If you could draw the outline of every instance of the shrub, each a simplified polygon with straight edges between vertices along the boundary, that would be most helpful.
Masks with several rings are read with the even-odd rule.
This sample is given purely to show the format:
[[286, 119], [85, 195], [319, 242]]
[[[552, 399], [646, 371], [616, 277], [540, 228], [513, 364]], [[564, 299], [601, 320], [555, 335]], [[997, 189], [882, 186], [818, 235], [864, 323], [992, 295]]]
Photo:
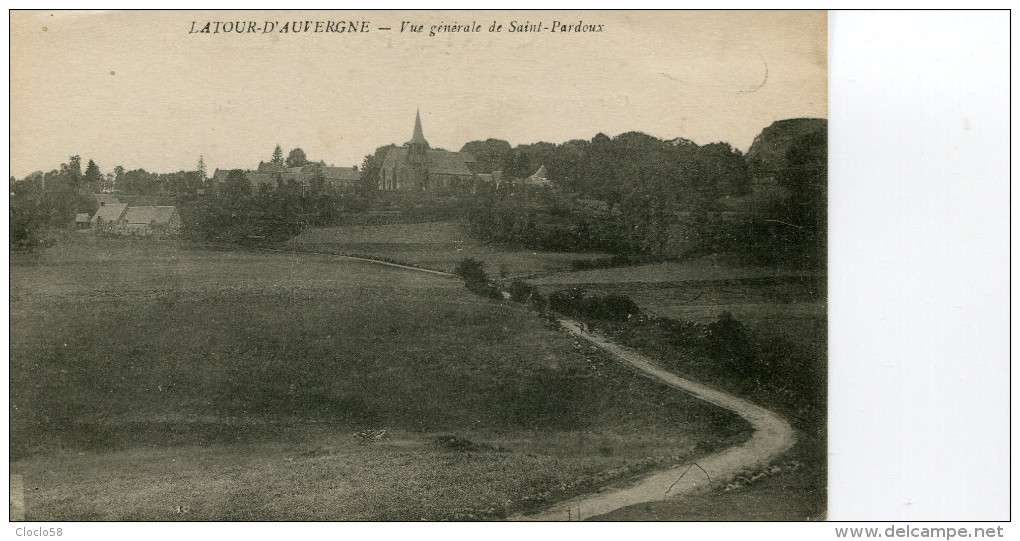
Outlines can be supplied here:
[[636, 315], [640, 313], [640, 309], [636, 303], [630, 298], [624, 295], [618, 294], [610, 294], [600, 299], [593, 299], [595, 302], [593, 307], [596, 313], [595, 317], [600, 319], [619, 320], [624, 320], [632, 315]]
[[528, 302], [538, 292], [536, 287], [520, 279], [512, 280], [507, 287], [507, 292], [511, 295], [511, 299], [517, 302]]
[[488, 277], [484, 270], [484, 263], [478, 260], [471, 258], [467, 258], [458, 263], [455, 269], [454, 273], [463, 279], [468, 290], [485, 297], [496, 299], [502, 299], [502, 294], [497, 286], [489, 281]]
[[744, 326], [728, 312], [723, 312], [716, 321], [707, 325], [706, 332], [706, 341], [708, 349], [712, 354], [725, 361], [733, 362], [740, 372], [747, 374], [753, 371], [752, 360], [754, 356], [754, 346]]
[[466, 258], [456, 265], [454, 273], [462, 278], [467, 284], [476, 283], [484, 283], [488, 281], [488, 277], [484, 270], [484, 262], [471, 258]]
[[520, 279], [515, 279], [509, 283], [506, 289], [513, 301], [527, 304], [538, 311], [542, 312], [547, 308], [548, 302], [545, 296], [539, 291], [537, 287]]
[[625, 295], [617, 294], [610, 294], [603, 296], [588, 293], [581, 289], [574, 288], [567, 290], [554, 292], [549, 298], [549, 308], [567, 315], [588, 318], [619, 321], [640, 313], [640, 309], [634, 301]]

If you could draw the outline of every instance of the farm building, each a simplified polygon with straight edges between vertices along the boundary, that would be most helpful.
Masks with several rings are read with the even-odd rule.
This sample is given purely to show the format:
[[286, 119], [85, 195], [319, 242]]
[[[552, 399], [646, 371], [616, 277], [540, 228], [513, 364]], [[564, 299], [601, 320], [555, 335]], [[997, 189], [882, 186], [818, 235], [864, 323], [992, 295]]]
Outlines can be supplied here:
[[123, 227], [120, 234], [136, 236], [154, 236], [165, 237], [176, 236], [179, 232], [182, 224], [179, 213], [175, 206], [140, 206], [138, 207], [129, 207], [123, 217]]
[[89, 229], [91, 220], [89, 213], [77, 213], [75, 219], [75, 228], [80, 230], [81, 229]]
[[211, 180], [212, 185], [216, 188], [226, 182], [230, 172], [230, 170], [216, 168]]
[[485, 179], [476, 174], [477, 163], [473, 155], [463, 152], [453, 152], [432, 149], [424, 137], [419, 112], [416, 117], [412, 139], [400, 148], [393, 148], [388, 151], [381, 166], [378, 187], [383, 190], [417, 189], [424, 190], [435, 187], [470, 186]]
[[101, 204], [96, 213], [92, 216], [91, 221], [92, 226], [98, 231], [114, 232], [123, 222], [123, 218], [128, 206], [126, 203], [115, 203], [111, 204]]

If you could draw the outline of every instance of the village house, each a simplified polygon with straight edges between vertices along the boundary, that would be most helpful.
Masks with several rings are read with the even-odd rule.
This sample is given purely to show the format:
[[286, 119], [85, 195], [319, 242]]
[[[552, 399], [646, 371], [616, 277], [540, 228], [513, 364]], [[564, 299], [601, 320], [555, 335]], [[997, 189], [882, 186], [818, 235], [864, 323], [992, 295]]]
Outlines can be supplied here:
[[125, 203], [101, 203], [96, 213], [92, 216], [91, 221], [92, 227], [98, 232], [116, 233], [123, 224], [123, 218], [129, 205]]
[[128, 207], [123, 217], [123, 226], [120, 234], [135, 236], [173, 237], [179, 234], [182, 224], [178, 209], [174, 206], [138, 206], [140, 207]]
[[437, 187], [459, 187], [472, 186], [477, 182], [491, 181], [492, 175], [480, 175], [476, 173], [477, 163], [473, 155], [465, 152], [453, 152], [432, 149], [424, 136], [419, 112], [416, 117], [412, 139], [399, 148], [391, 148], [384, 158], [380, 171], [378, 185], [380, 190], [426, 190]]

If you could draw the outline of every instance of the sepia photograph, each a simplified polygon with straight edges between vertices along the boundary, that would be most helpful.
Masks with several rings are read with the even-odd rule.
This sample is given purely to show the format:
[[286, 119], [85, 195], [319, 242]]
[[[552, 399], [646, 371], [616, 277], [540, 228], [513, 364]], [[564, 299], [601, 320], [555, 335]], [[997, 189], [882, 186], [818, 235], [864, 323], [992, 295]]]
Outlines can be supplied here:
[[9, 453], [11, 521], [431, 521], [825, 521], [828, 517], [828, 23], [825, 11], [14, 11], [10, 12]]

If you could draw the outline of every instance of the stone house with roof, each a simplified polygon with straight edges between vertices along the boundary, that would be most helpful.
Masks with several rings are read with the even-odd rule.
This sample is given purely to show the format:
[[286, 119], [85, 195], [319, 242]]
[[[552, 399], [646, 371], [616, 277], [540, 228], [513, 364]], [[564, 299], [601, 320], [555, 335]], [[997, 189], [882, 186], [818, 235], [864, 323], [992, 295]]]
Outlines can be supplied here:
[[138, 207], [129, 207], [124, 214], [121, 234], [135, 236], [142, 236], [173, 237], [179, 234], [182, 224], [179, 212], [175, 206], [140, 206]]
[[124, 224], [123, 219], [125, 213], [128, 207], [128, 203], [102, 203], [92, 217], [91, 222], [92, 228], [99, 232], [104, 232], [115, 233]]

